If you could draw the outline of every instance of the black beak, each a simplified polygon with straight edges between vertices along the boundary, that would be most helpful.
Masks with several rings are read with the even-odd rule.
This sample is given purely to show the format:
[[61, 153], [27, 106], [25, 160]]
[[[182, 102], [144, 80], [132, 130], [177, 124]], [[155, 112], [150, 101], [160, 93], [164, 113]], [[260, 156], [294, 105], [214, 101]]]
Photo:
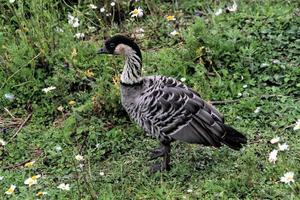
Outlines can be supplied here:
[[106, 47], [101, 48], [100, 50], [98, 50], [97, 54], [109, 54], [109, 52]]

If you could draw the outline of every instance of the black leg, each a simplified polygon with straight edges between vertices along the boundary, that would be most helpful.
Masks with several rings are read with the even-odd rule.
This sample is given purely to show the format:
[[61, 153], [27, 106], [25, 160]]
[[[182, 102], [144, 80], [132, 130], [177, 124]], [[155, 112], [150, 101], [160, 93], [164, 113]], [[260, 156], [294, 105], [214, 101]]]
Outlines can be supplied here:
[[150, 156], [150, 160], [151, 160], [155, 159], [159, 157], [163, 157], [163, 159], [162, 163], [157, 163], [151, 166], [150, 171], [152, 173], [154, 173], [158, 171], [170, 170], [170, 152], [171, 148], [170, 143], [172, 142], [168, 141], [161, 141], [161, 146], [151, 151], [152, 152]]
[[162, 166], [162, 170], [166, 170], [169, 171], [170, 169], [170, 153], [171, 147], [169, 142], [166, 146], [165, 144], [165, 153], [163, 159]]
[[150, 156], [149, 160], [153, 160], [159, 157], [160, 157], [164, 156], [165, 152], [165, 147], [162, 145], [152, 150], [150, 150], [151, 154], [150, 152]]

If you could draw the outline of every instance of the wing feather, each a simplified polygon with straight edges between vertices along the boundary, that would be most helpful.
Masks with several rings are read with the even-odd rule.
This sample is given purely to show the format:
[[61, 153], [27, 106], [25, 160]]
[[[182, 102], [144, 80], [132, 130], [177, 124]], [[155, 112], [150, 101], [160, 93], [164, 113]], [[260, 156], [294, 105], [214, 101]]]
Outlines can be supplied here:
[[152, 81], [147, 81], [152, 84], [143, 92], [139, 99], [138, 111], [137, 115], [139, 119], [137, 120], [144, 129], [152, 135], [159, 137], [169, 137], [173, 139], [180, 140], [190, 143], [197, 143], [207, 145], [211, 145], [217, 147], [221, 146], [220, 140], [224, 133], [224, 128], [222, 128], [219, 122], [223, 121], [222, 117], [213, 106], [210, 105], [201, 99], [200, 95], [195, 92], [180, 82], [174, 79], [165, 77], [152, 77]]

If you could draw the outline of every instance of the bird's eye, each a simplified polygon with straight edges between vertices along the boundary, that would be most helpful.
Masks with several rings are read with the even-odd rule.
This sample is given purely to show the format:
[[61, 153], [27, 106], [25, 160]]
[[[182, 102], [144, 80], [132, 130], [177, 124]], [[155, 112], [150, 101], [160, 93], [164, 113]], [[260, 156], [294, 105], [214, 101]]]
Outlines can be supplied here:
[[115, 43], [110, 43], [110, 48], [115, 48]]

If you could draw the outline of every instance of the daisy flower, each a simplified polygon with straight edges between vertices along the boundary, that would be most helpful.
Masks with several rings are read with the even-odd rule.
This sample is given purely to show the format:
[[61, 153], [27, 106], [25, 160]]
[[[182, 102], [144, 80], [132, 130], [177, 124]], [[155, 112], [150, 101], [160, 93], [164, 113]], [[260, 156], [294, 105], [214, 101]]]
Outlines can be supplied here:
[[100, 176], [104, 176], [105, 175], [104, 172], [101, 171], [99, 174]]
[[214, 14], [216, 15], [214, 16], [220, 16], [218, 15], [222, 14], [222, 12], [223, 12], [221, 8], [219, 8]]
[[93, 77], [94, 75], [93, 71], [90, 69], [87, 70], [83, 73], [89, 78]]
[[231, 12], [235, 12], [237, 9], [237, 5], [235, 1], [234, 1], [233, 5], [228, 7], [227, 8], [228, 11]]
[[4, 140], [0, 138], [0, 146], [5, 146], [7, 144]]
[[275, 163], [277, 159], [278, 150], [276, 150], [274, 149], [269, 155], [269, 160], [268, 158], [269, 162], [270, 162], [274, 164], [275, 164]]
[[258, 114], [261, 110], [261, 107], [257, 107], [254, 112], [254, 113]]
[[101, 8], [100, 9], [101, 14], [102, 13], [105, 12], [105, 8], [103, 7]]
[[73, 106], [77, 103], [73, 100], [71, 100], [67, 103], [71, 106]]
[[175, 21], [176, 19], [174, 15], [169, 15], [166, 17], [167, 21]]
[[270, 140], [271, 145], [272, 144], [278, 143], [280, 141], [280, 137], [276, 137]]
[[73, 36], [78, 39], [83, 39], [85, 36], [85, 34], [83, 33], [77, 33]]
[[75, 156], [75, 159], [79, 161], [84, 161], [84, 157], [83, 156], [78, 154], [78, 155]]
[[97, 6], [93, 4], [89, 4], [89, 8], [93, 9], [97, 9]]
[[298, 119], [296, 123], [296, 124], [293, 129], [294, 131], [299, 130], [300, 130], [300, 119]]
[[115, 6], [115, 2], [111, 2], [110, 6], [111, 5], [113, 8]]
[[30, 188], [33, 184], [37, 184], [37, 180], [42, 176], [40, 175], [36, 175], [34, 176], [33, 176], [29, 178], [24, 181], [24, 184], [29, 185]]
[[179, 32], [175, 30], [174, 30], [169, 34], [173, 36], [179, 35]]
[[92, 32], [96, 31], [96, 27], [92, 26], [88, 26], [89, 31]]
[[130, 15], [131, 13], [131, 17], [142, 17], [143, 15], [143, 11], [139, 6], [137, 10], [136, 7], [134, 10], [129, 13]]
[[278, 147], [279, 151], [283, 151], [288, 150], [289, 146], [290, 145], [285, 144], [287, 143], [281, 144], [279, 142]]
[[49, 193], [40, 191], [35, 195], [40, 198]]
[[5, 192], [5, 194], [10, 195], [13, 193], [14, 193], [16, 186], [15, 185], [11, 185], [9, 189]]
[[70, 189], [70, 185], [69, 184], [61, 183], [57, 188], [63, 190], [65, 190], [69, 191]]
[[26, 163], [25, 164], [24, 166], [30, 168], [31, 168], [35, 162], [34, 160]]
[[57, 145], [53, 148], [57, 151], [61, 151], [62, 149], [62, 147], [58, 145]]
[[57, 88], [54, 86], [49, 86], [51, 87], [44, 88], [41, 90], [45, 93], [47, 93]]
[[61, 112], [63, 112], [64, 108], [64, 107], [60, 105], [61, 106], [57, 107], [57, 110]]
[[285, 183], [290, 184], [290, 182], [295, 182], [294, 179], [294, 172], [288, 172], [284, 174], [280, 179], [281, 182]]
[[11, 101], [15, 99], [15, 96], [14, 95], [10, 93], [6, 93], [5, 95], [4, 93], [4, 97], [9, 100]]
[[188, 193], [192, 193], [194, 191], [192, 189], [188, 189], [187, 191]]
[[68, 16], [68, 23], [70, 24], [75, 28], [79, 27], [80, 23], [79, 25], [79, 19], [78, 18], [73, 16], [69, 13]]
[[55, 30], [56, 32], [60, 33], [64, 32], [62, 28], [58, 27], [56, 27]]

